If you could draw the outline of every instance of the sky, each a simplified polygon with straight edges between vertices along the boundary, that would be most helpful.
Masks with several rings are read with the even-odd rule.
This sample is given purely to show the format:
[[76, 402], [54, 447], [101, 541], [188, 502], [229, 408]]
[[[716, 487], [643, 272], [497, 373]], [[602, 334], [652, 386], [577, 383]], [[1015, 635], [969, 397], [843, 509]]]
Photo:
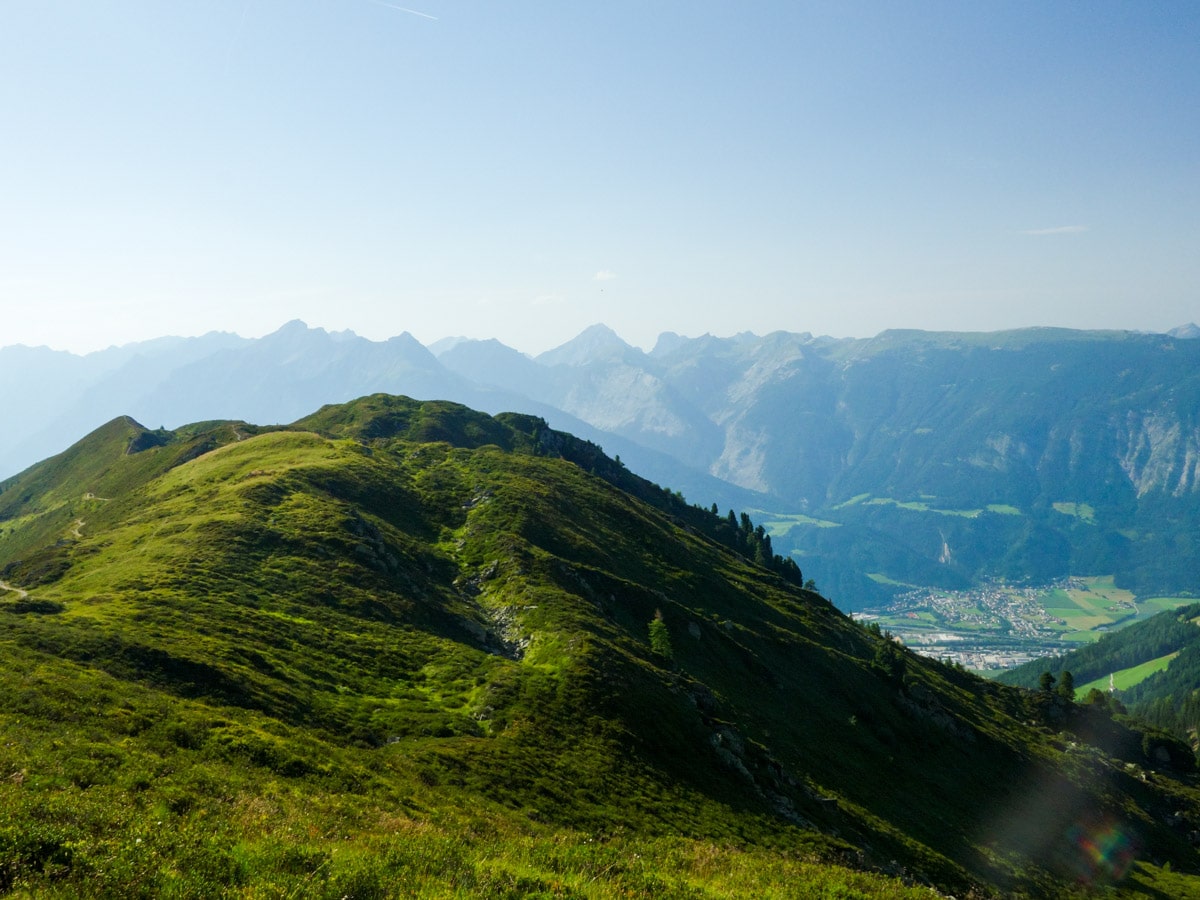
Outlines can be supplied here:
[[378, 340], [408, 331], [427, 344], [445, 336], [492, 337], [532, 354], [560, 344], [597, 321], [647, 349], [664, 330], [691, 336], [780, 330], [865, 338], [888, 328], [979, 331], [1038, 325], [1159, 331], [1200, 319], [1200, 10], [1198, 2], [811, 2], [403, 0], [3, 0], [0, 4], [0, 342], [84, 352], [159, 336], [228, 331], [255, 338], [293, 319]]

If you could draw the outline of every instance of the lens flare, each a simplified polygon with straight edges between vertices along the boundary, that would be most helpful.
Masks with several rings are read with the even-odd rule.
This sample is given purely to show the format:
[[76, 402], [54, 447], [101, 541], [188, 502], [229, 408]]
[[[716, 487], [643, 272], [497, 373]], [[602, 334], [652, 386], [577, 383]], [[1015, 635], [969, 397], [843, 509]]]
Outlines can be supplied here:
[[1134, 860], [1136, 847], [1130, 835], [1116, 822], [1109, 818], [1091, 824], [1077, 823], [1068, 830], [1067, 837], [1076, 851], [1075, 861], [1079, 880], [1090, 885], [1116, 882], [1123, 878]]

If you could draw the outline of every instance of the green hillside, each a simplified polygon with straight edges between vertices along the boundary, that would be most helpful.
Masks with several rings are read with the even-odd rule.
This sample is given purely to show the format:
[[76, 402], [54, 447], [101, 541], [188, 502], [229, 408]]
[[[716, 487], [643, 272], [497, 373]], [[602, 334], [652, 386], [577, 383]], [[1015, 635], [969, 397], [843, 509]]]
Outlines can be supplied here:
[[118, 419], [57, 456], [0, 485], [0, 665], [0, 892], [16, 896], [227, 897], [547, 897], [934, 896], [1067, 896], [1088, 885], [1144, 897], [1200, 895], [1200, 860], [1186, 836], [1200, 827], [1194, 760], [1169, 740], [1092, 710], [988, 682], [911, 654], [798, 585], [801, 575], [748, 519], [716, 514], [638, 478], [598, 449], [526, 416], [485, 416], [459, 406], [378, 395], [323, 410], [285, 429], [213, 422], [161, 433]]
[[1104, 690], [1126, 691], [1145, 680], [1149, 676], [1166, 669], [1180, 652], [1176, 651], [1160, 657], [1110, 673], [1109, 677], [1098, 678], [1077, 688], [1085, 695], [1091, 690]]
[[1037, 660], [1002, 673], [995, 679], [1003, 683], [1032, 688], [1037, 686], [1040, 673], [1047, 670], [1057, 678], [1063, 671], [1071, 671], [1077, 685], [1088, 685], [1102, 679], [1106, 682], [1110, 674], [1141, 666], [1172, 654], [1177, 655], [1187, 647], [1200, 643], [1200, 630], [1195, 623], [1200, 611], [1200, 604], [1193, 604], [1166, 611], [1103, 636], [1097, 641], [1063, 656]]
[[[1200, 651], [1200, 604], [1192, 604], [1175, 610], [1167, 611], [1103, 637], [1094, 644], [1061, 656], [1036, 661], [1001, 674], [997, 681], [1028, 687], [1036, 685], [1041, 672], [1048, 671], [1057, 679], [1065, 671], [1071, 672], [1082, 697], [1095, 690], [1107, 697], [1111, 675], [1115, 701], [1149, 723], [1196, 747], [1200, 742]], [[1091, 701], [1108, 702], [1092, 694]]]

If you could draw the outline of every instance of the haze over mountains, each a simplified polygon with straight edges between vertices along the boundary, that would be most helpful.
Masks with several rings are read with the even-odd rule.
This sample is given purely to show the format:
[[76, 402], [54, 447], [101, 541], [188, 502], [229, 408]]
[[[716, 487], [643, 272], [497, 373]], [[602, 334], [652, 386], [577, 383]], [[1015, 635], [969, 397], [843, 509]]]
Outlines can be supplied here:
[[0, 350], [0, 374], [12, 423], [0, 447], [0, 473], [10, 475], [120, 414], [152, 427], [231, 417], [263, 423], [289, 422], [322, 405], [380, 391], [427, 399], [450, 399], [488, 412], [515, 411], [541, 415], [552, 425], [595, 441], [639, 473], [703, 505], [770, 511], [777, 551], [795, 553], [801, 564], [844, 609], [860, 605], [911, 584], [959, 587], [989, 577], [1051, 578], [1070, 573], [1116, 573], [1125, 584], [1143, 590], [1190, 590], [1199, 558], [1189, 535], [1200, 514], [1200, 344], [1194, 324], [1163, 334], [1036, 329], [986, 334], [885, 332], [872, 339], [835, 339], [788, 333], [689, 338], [665, 333], [649, 353], [630, 346], [605, 326], [594, 326], [563, 346], [531, 358], [496, 341], [452, 339], [424, 347], [407, 333], [379, 343], [346, 332], [330, 333], [294, 321], [260, 340], [215, 333], [194, 339], [166, 338], [83, 356], [18, 346]]

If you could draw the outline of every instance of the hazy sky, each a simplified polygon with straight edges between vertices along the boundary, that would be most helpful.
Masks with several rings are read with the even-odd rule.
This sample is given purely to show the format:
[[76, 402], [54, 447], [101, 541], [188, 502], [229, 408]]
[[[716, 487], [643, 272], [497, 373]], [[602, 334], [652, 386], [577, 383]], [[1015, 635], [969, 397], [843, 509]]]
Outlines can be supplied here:
[[3, 0], [0, 4], [0, 344], [43, 344], [79, 352], [154, 336], [224, 330], [257, 337], [291, 319], [380, 339], [408, 330], [425, 343], [447, 335], [494, 337], [530, 353], [557, 345], [598, 320], [645, 347], [664, 329], [689, 334], [785, 330], [866, 337], [888, 327], [985, 330], [1034, 324], [1160, 330], [1200, 318], [1200, 2], [805, 2], [404, 0]]

